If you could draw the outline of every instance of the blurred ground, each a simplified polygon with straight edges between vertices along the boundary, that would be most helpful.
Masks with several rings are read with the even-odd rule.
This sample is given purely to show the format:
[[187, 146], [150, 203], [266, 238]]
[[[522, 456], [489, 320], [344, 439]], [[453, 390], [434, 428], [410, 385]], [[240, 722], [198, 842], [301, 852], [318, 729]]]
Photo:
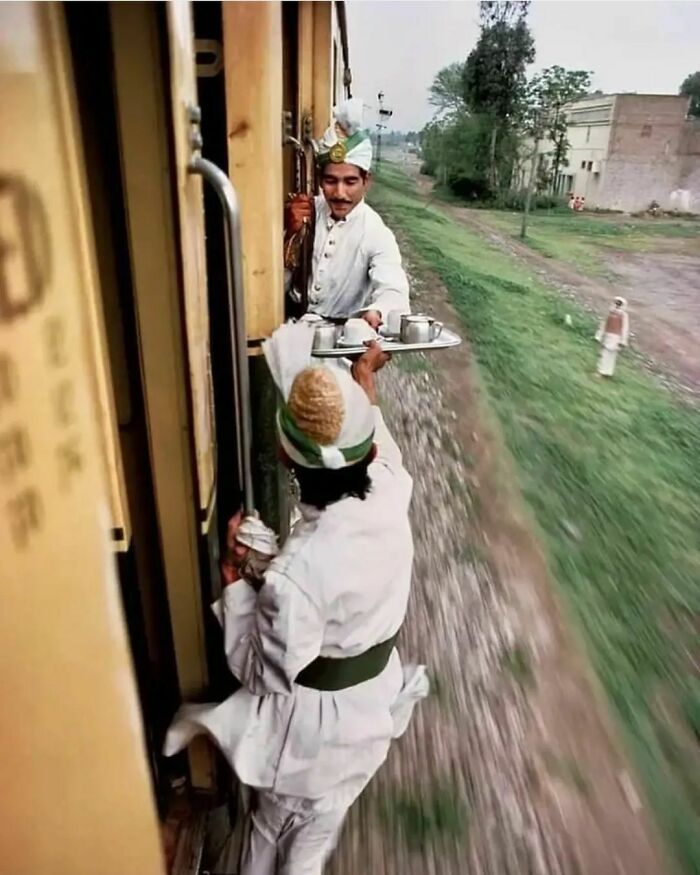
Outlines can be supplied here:
[[[570, 213], [567, 209], [534, 215], [525, 246], [516, 239], [518, 216], [505, 212], [471, 210], [429, 189], [429, 182], [395, 164], [383, 163], [370, 199], [401, 238], [402, 249], [432, 290], [439, 278], [456, 313], [458, 330], [472, 342], [468, 366], [490, 421], [496, 422], [503, 441], [485, 441], [493, 458], [506, 467], [515, 502], [527, 509], [528, 529], [545, 558], [550, 573], [545, 589], [565, 606], [569, 639], [576, 634], [602, 688], [624, 748], [668, 849], [688, 874], [700, 871], [700, 681], [697, 638], [700, 618], [700, 410], [687, 368], [683, 375], [669, 356], [652, 355], [640, 328], [642, 309], [630, 294], [634, 347], [620, 355], [614, 381], [595, 379], [598, 348], [592, 337], [616, 287], [595, 301], [579, 290], [585, 282], [612, 283], [609, 259], [622, 252], [628, 265], [641, 254], [663, 263], [663, 257], [693, 258], [700, 228], [698, 222]], [[696, 290], [677, 291], [678, 272], [666, 283], [662, 267], [657, 267], [655, 309], [666, 314], [668, 331], [675, 330], [669, 314], [677, 309], [676, 330], [691, 319], [687, 306]], [[478, 492], [475, 510], [492, 506], [493, 487]], [[438, 353], [431, 360], [442, 378], [450, 356]], [[578, 290], [561, 279], [557, 270], [582, 277]], [[447, 409], [465, 415], [460, 393]], [[498, 534], [508, 514], [501, 514], [494, 530]], [[645, 322], [654, 343], [654, 319]], [[567, 771], [581, 785], [576, 765]], [[434, 452], [429, 463], [444, 464]], [[457, 526], [456, 509], [447, 522]], [[526, 553], [518, 545], [515, 562]]]
[[[406, 736], [394, 745], [385, 765], [353, 809], [329, 871], [333, 875], [526, 875], [585, 875], [657, 875], [670, 871], [661, 861], [651, 829], [597, 693], [553, 594], [545, 562], [520, 502], [498, 429], [484, 405], [468, 344], [456, 350], [423, 357], [397, 355], [382, 377], [381, 393], [387, 419], [414, 480], [413, 518], [416, 546], [414, 589], [400, 648], [403, 659], [427, 662], [433, 681], [433, 695], [418, 707]], [[436, 276], [413, 270], [412, 282], [415, 304], [461, 331], [459, 320]]]

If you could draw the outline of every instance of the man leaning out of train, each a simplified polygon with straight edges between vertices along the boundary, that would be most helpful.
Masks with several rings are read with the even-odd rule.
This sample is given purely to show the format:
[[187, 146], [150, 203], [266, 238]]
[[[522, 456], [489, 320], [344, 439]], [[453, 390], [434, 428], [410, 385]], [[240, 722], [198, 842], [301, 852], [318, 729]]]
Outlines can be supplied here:
[[[405, 616], [411, 581], [413, 546], [408, 514], [413, 484], [376, 403], [375, 374], [390, 357], [375, 343], [347, 370], [333, 365], [309, 367], [314, 325], [303, 322], [282, 325], [265, 344], [265, 355], [283, 400], [276, 423], [281, 454], [299, 483], [302, 515], [280, 552], [273, 559], [275, 537], [256, 519], [230, 520], [223, 597], [213, 606], [223, 627], [227, 662], [242, 688], [220, 705], [187, 705], [178, 712], [166, 740], [167, 755], [182, 749], [196, 733], [207, 732], [217, 743], [241, 781], [254, 789], [248, 834], [243, 851], [241, 875], [320, 875], [348, 810], [385, 759], [392, 741], [406, 730], [414, 704], [429, 692], [425, 666], [403, 665], [394, 643]], [[259, 550], [250, 550], [250, 530], [258, 527]]]
[[[313, 259], [308, 284], [308, 311], [327, 318], [340, 319], [361, 315], [376, 329], [390, 311], [410, 312], [408, 280], [402, 266], [401, 255], [394, 235], [381, 218], [364, 200], [371, 181], [372, 145], [367, 131], [363, 129], [363, 100], [353, 97], [336, 107], [334, 121], [318, 145], [317, 162], [322, 194], [314, 198], [304, 193], [293, 195], [287, 204], [285, 230], [285, 253], [289, 252], [301, 234], [313, 229]], [[287, 276], [287, 289], [291, 284], [291, 275]]]

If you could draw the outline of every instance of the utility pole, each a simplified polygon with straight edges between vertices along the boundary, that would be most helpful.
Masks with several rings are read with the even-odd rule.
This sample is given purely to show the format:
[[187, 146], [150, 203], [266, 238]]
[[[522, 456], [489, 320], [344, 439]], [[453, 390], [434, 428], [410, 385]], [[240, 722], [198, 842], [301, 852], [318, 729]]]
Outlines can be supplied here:
[[377, 128], [377, 144], [376, 165], [379, 166], [381, 161], [381, 145], [382, 131], [386, 129], [387, 125], [385, 123], [393, 114], [394, 111], [384, 106], [384, 92], [380, 91], [378, 94], [378, 121], [376, 126]]

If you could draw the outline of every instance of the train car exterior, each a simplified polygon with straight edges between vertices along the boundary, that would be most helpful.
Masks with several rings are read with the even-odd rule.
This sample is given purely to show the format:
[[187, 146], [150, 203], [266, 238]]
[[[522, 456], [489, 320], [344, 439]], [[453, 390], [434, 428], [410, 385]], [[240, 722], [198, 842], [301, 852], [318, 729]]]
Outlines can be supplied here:
[[282, 219], [285, 195], [299, 185], [301, 150], [284, 145], [290, 136], [302, 144], [326, 128], [333, 104], [351, 89], [345, 5], [339, 2], [171, 2], [0, 4], [0, 112], [5, 133], [0, 141], [0, 495], [3, 505], [0, 547], [3, 562], [2, 665], [4, 789], [11, 802], [0, 825], [0, 856], [15, 875], [43, 872], [196, 872], [207, 847], [207, 813], [231, 798], [230, 776], [206, 741], [170, 763], [160, 755], [165, 728], [182, 698], [216, 699], [232, 688], [208, 602], [219, 593], [218, 549], [226, 517], [245, 498], [255, 501], [265, 519], [285, 534], [287, 483], [277, 464], [271, 424], [276, 399], [260, 353], [262, 340], [284, 319]]

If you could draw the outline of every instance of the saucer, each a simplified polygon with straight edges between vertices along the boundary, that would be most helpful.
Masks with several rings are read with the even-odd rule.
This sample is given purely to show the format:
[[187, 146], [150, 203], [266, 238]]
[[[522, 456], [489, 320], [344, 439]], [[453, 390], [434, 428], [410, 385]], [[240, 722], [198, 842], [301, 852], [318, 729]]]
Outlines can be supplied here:
[[366, 346], [369, 343], [374, 340], [381, 340], [382, 338], [377, 337], [369, 338], [358, 342], [354, 342], [346, 340], [342, 335], [336, 342], [336, 346], [342, 348], [358, 348]]

